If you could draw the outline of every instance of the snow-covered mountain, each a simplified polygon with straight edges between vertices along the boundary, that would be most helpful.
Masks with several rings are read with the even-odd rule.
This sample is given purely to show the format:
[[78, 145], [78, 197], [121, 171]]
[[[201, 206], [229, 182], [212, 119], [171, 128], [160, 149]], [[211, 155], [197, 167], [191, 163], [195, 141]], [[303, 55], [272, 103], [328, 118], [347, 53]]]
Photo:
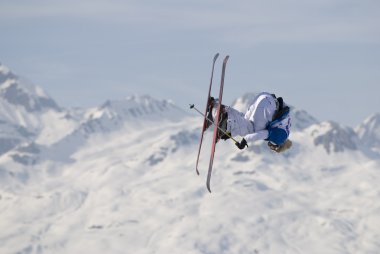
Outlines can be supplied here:
[[[269, 151], [264, 142], [259, 142], [240, 152], [230, 140], [218, 142], [211, 182], [213, 193], [209, 194], [205, 186], [212, 135], [211, 131], [206, 132], [201, 154], [199, 177], [194, 171], [202, 120], [198, 115], [184, 111], [173, 102], [155, 99], [149, 96], [132, 96], [116, 101], [108, 101], [99, 107], [79, 110], [62, 109], [39, 87], [26, 85], [14, 74], [1, 65], [0, 129], [0, 253], [222, 253], [253, 254], [274, 253], [378, 253], [380, 233], [376, 225], [380, 222], [380, 186], [380, 152], [373, 148], [370, 154], [367, 147], [379, 147], [379, 115], [374, 114], [355, 130], [334, 122], [320, 122], [303, 110], [292, 107], [293, 129], [291, 136], [293, 148], [283, 154], [276, 154]], [[254, 97], [252, 93], [239, 98], [231, 105], [242, 111]], [[6, 91], [10, 83], [17, 84], [17, 96]], [[18, 103], [9, 103], [22, 97]]]
[[[19, 123], [24, 123], [23, 118], [26, 118], [26, 113], [41, 112], [50, 110], [59, 111], [61, 110], [57, 105], [54, 100], [49, 97], [41, 88], [30, 83], [22, 79], [14, 74], [5, 66], [0, 63], [0, 105], [1, 113], [2, 117], [10, 117], [6, 120], [13, 121]], [[17, 119], [11, 114], [5, 114], [16, 110], [16, 109], [21, 113], [23, 113], [21, 117]]]
[[[40, 87], [33, 84], [18, 76], [13, 73], [4, 65], [0, 64], [0, 120], [15, 128], [14, 132], [18, 132], [17, 140], [23, 141], [31, 136], [36, 136], [36, 141], [45, 144], [50, 144], [55, 142], [71, 132], [78, 125], [78, 121], [75, 117], [71, 117], [72, 113], [58, 106], [54, 100]], [[20, 132], [16, 130], [27, 130]], [[13, 142], [15, 144], [20, 142]]]
[[[165, 100], [161, 101], [146, 95], [144, 96], [134, 96], [130, 96], [123, 100], [113, 101], [108, 101], [101, 106], [88, 111], [86, 121], [82, 124], [85, 132], [93, 132], [97, 130], [101, 132], [110, 131], [124, 127], [136, 128], [138, 125], [142, 127], [150, 122], [165, 121], [178, 121], [188, 114], [175, 105], [173, 102]], [[129, 126], [124, 126], [126, 124]]]
[[314, 139], [314, 144], [317, 146], [321, 145], [325, 148], [328, 153], [335, 152], [343, 152], [347, 149], [352, 150], [357, 150], [357, 136], [353, 129], [346, 127], [342, 127], [336, 122], [329, 121], [327, 122], [323, 122], [319, 124], [314, 125], [308, 130], [310, 134]]
[[360, 125], [356, 128], [356, 131], [361, 142], [363, 144], [368, 147], [373, 149], [378, 152], [380, 152], [380, 113], [377, 113], [369, 117]]

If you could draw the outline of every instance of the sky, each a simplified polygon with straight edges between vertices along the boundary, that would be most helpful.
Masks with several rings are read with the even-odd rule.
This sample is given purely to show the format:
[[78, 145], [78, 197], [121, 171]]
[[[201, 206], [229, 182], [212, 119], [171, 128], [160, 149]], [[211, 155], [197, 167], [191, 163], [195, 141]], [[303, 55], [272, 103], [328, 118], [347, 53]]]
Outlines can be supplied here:
[[121, 99], [135, 94], [142, 95], [147, 94], [159, 99], [170, 99], [187, 111], [190, 103], [204, 107], [210, 76], [212, 58], [218, 51], [222, 56], [216, 64], [213, 94], [218, 95], [222, 57], [230, 55], [226, 73], [223, 102], [229, 104], [247, 92], [269, 91], [283, 97], [287, 103], [308, 112], [321, 121], [332, 120], [348, 126], [355, 127], [371, 115], [380, 111], [380, 0], [374, 0], [195, 0], [189, 1], [167, 0], [148, 1], [144, 0], [0, 0], [0, 62], [7, 66], [15, 73], [23, 76], [43, 88], [64, 108], [99, 106], [109, 99]]

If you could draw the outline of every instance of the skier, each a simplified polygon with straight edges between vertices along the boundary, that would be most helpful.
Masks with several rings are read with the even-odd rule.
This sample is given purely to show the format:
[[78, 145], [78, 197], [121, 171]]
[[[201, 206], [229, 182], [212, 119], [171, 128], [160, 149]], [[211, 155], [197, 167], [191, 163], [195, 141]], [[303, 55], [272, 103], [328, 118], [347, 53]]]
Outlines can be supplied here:
[[[259, 140], [266, 140], [270, 149], [279, 153], [291, 148], [292, 143], [288, 138], [290, 132], [291, 120], [289, 113], [289, 108], [284, 102], [282, 98], [266, 92], [263, 92], [257, 95], [245, 114], [236, 110], [231, 107], [223, 105], [219, 125], [226, 133], [219, 132], [217, 136], [221, 139], [226, 140], [232, 137], [240, 136], [244, 138], [235, 144], [239, 149], [243, 149], [248, 146], [247, 143]], [[217, 105], [217, 100], [211, 97], [210, 102], [210, 106], [207, 117], [212, 121], [212, 108]]]

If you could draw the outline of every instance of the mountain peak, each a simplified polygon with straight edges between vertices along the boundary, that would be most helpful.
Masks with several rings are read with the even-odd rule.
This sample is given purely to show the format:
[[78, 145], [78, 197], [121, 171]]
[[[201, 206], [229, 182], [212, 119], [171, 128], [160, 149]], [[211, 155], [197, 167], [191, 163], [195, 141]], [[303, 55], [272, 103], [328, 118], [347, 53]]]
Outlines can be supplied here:
[[259, 93], [254, 93], [250, 92], [252, 93], [246, 93], [244, 94], [240, 97], [234, 100], [232, 104], [232, 107], [237, 110], [242, 112], [246, 112], [249, 107], [253, 102], [256, 97]]
[[15, 106], [19, 106], [23, 108], [28, 112], [42, 111], [45, 109], [53, 109], [57, 111], [61, 111], [60, 110], [56, 103], [44, 92], [42, 88], [36, 86], [12, 73], [9, 68], [1, 64], [0, 65], [0, 103], [5, 102], [8, 104]]
[[16, 75], [13, 74], [9, 68], [1, 63], [0, 64], [0, 84], [1, 84], [7, 80], [8, 79], [15, 79], [17, 78]]
[[319, 121], [307, 112], [304, 110], [295, 108], [291, 106], [290, 108], [291, 112], [292, 122], [292, 129], [299, 131], [301, 131], [311, 126], [311, 125], [318, 124]]
[[6, 74], [10, 72], [10, 70], [7, 66], [3, 65], [0, 61], [0, 73], [5, 74]]
[[167, 117], [173, 115], [178, 117], [185, 113], [180, 109], [172, 102], [168, 100], [159, 100], [152, 97], [148, 95], [133, 95], [121, 100], [109, 100], [99, 107], [91, 110], [90, 117], [91, 119], [100, 118], [106, 116], [110, 118], [116, 117], [129, 119]]
[[134, 95], [121, 100], [109, 100], [99, 107], [91, 109], [86, 113], [87, 117], [81, 126], [83, 133], [89, 134], [97, 132], [109, 132], [121, 129], [122, 128], [128, 126], [128, 128], [139, 128], [147, 123], [157, 121], [178, 121], [188, 114], [168, 100], [158, 100], [146, 95], [140, 96]]
[[352, 150], [357, 150], [356, 144], [354, 140], [356, 136], [354, 130], [348, 127], [341, 127], [338, 123], [331, 121], [327, 121], [319, 124], [316, 124], [311, 127], [311, 136], [314, 137], [314, 144], [317, 146], [322, 145], [326, 149], [327, 153], [336, 152], [344, 152], [345, 149]]
[[358, 136], [362, 143], [368, 146], [373, 147], [379, 147], [380, 145], [380, 113], [375, 113], [369, 117], [360, 125], [356, 128], [356, 132]]

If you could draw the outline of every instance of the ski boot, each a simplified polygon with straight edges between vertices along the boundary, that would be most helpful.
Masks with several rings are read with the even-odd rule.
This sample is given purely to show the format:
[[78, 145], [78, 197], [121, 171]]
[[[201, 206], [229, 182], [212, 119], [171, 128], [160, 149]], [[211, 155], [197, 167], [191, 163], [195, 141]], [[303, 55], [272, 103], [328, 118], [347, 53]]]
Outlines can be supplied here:
[[[230, 138], [230, 134], [229, 132], [226, 136], [227, 130], [227, 123], [228, 115], [226, 110], [226, 106], [222, 104], [221, 107], [219, 118], [219, 122], [218, 126], [219, 126], [217, 137], [217, 140], [221, 139], [226, 140]], [[206, 117], [208, 119], [206, 122], [206, 129], [210, 127], [214, 122], [215, 119], [214, 116], [216, 113], [215, 111], [218, 105], [219, 101], [220, 100], [213, 98], [215, 97], [210, 97], [208, 104], [208, 111]]]
[[[231, 133], [227, 132], [227, 126], [228, 114], [224, 105], [222, 105], [221, 112], [220, 111], [220, 116], [218, 134], [218, 140], [221, 139], [226, 140], [230, 138], [231, 137]], [[222, 130], [224, 131], [221, 131]]]
[[207, 105], [207, 112], [206, 117], [207, 121], [205, 123], [205, 130], [207, 129], [213, 124], [214, 120], [213, 116], [213, 112], [212, 112], [214, 107], [216, 107], [217, 103], [217, 99], [214, 99], [214, 97], [210, 97], [208, 102]]

